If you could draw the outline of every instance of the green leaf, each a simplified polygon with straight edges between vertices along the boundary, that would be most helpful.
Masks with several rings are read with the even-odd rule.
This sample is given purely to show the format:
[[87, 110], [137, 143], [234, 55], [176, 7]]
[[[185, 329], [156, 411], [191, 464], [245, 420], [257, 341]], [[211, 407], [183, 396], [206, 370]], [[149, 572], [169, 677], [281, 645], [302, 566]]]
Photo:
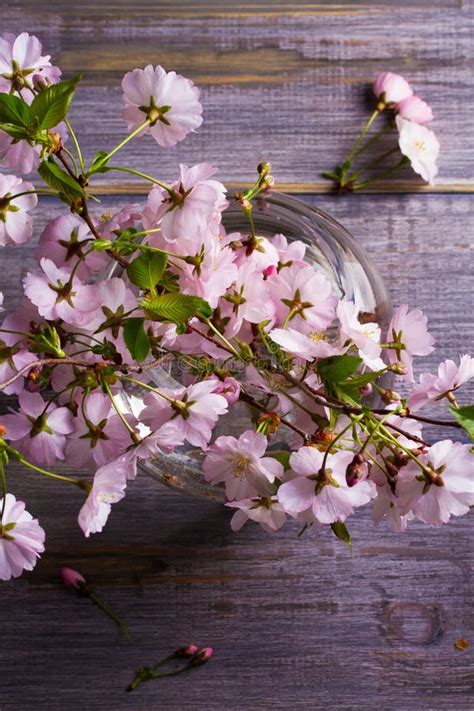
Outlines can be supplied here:
[[379, 371], [369, 371], [350, 379], [346, 381], [346, 383], [359, 388], [363, 387], [368, 384], [373, 382], [383, 374], [386, 370], [381, 370]]
[[149, 352], [150, 348], [149, 338], [144, 328], [144, 318], [129, 318], [124, 325], [123, 332], [125, 343], [133, 359], [137, 361], [141, 361], [145, 360]]
[[162, 252], [156, 252], [146, 251], [131, 262], [127, 268], [127, 275], [130, 281], [135, 285], [143, 289], [150, 290], [154, 289], [158, 283], [167, 265], [167, 255]]
[[108, 154], [103, 150], [97, 152], [92, 161], [90, 167], [88, 171], [88, 176], [97, 173], [106, 173], [109, 169], [107, 166], [107, 161], [104, 161]]
[[20, 139], [25, 139], [29, 137], [28, 131], [25, 127], [16, 125], [11, 123], [0, 123], [0, 129], [8, 134], [15, 139], [22, 140]]
[[38, 172], [45, 182], [48, 185], [58, 192], [59, 196], [66, 200], [69, 203], [76, 200], [77, 198], [85, 196], [84, 190], [76, 180], [56, 164], [51, 157], [41, 163], [38, 169]]
[[331, 524], [331, 528], [336, 537], [351, 547], [352, 545], [352, 540], [349, 532], [345, 524], [341, 521], [337, 521]]
[[451, 406], [450, 409], [456, 419], [461, 425], [469, 435], [474, 442], [474, 405], [466, 405], [458, 408]]
[[149, 317], [155, 320], [170, 322], [177, 324], [181, 324], [187, 321], [194, 316], [201, 316], [207, 318], [212, 315], [212, 310], [208, 303], [202, 298], [178, 293], [168, 293], [151, 299], [147, 299], [143, 301], [142, 305]]
[[78, 76], [68, 81], [60, 82], [46, 88], [36, 95], [30, 107], [32, 113], [38, 120], [40, 129], [49, 129], [54, 127], [65, 118], [69, 109], [77, 84], [82, 76]]
[[23, 99], [11, 94], [0, 93], [0, 123], [11, 124], [15, 126], [26, 127], [30, 126], [34, 120], [34, 115], [30, 107]]
[[334, 384], [341, 383], [353, 374], [362, 363], [362, 359], [358, 356], [343, 355], [339, 356], [333, 356], [318, 360], [318, 372], [324, 382], [328, 384]]

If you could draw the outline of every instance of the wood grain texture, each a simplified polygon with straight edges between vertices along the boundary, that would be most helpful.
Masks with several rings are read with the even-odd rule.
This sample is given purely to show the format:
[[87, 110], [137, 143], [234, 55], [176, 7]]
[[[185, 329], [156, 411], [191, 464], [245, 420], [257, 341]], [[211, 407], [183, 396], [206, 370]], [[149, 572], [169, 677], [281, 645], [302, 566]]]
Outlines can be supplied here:
[[[132, 67], [160, 63], [193, 78], [201, 87], [206, 121], [198, 132], [172, 150], [158, 151], [151, 138], [142, 138], [123, 151], [123, 160], [166, 178], [175, 177], [177, 163], [212, 159], [220, 168], [223, 180], [248, 183], [259, 160], [270, 159], [280, 182], [294, 186], [309, 186], [313, 193], [328, 189], [319, 175], [345, 156], [357, 128], [367, 117], [371, 98], [370, 84], [379, 71], [399, 71], [408, 77], [417, 91], [432, 104], [436, 118], [434, 127], [442, 143], [439, 184], [446, 191], [473, 189], [473, 156], [466, 146], [474, 125], [472, 116], [474, 15], [471, 3], [455, 2], [295, 2], [250, 3], [182, 1], [159, 3], [154, 0], [70, 3], [59, 0], [50, 1], [47, 14], [42, 2], [19, 0], [2, 6], [2, 27], [14, 32], [27, 29], [34, 31], [68, 76], [83, 70], [84, 75], [71, 116], [82, 140], [87, 137], [88, 155], [112, 145], [126, 133], [120, 115], [121, 100], [120, 79]], [[407, 169], [388, 184], [403, 191], [421, 182]], [[118, 173], [102, 177], [102, 182], [127, 185], [128, 177]]]
[[[324, 709], [393, 709], [431, 711], [474, 708], [472, 650], [457, 652], [453, 643], [460, 638], [474, 639], [474, 615], [472, 611], [473, 517], [465, 517], [437, 531], [415, 524], [407, 534], [395, 536], [384, 527], [373, 530], [369, 511], [360, 511], [350, 523], [354, 542], [353, 555], [326, 530], [297, 539], [294, 525], [271, 537], [249, 524], [239, 535], [230, 533], [228, 512], [222, 507], [176, 495], [144, 476], [131, 485], [128, 499], [115, 507], [105, 532], [86, 541], [75, 523], [82, 496], [19, 470], [12, 489], [25, 498], [48, 532], [47, 551], [34, 573], [2, 586], [2, 644], [0, 648], [0, 708], [4, 711], [179, 711], [186, 709], [225, 711]], [[454, 356], [469, 349], [473, 338], [472, 262], [474, 217], [469, 196], [381, 196], [303, 197], [340, 220], [366, 248], [392, 286], [393, 299], [426, 307], [441, 356]], [[216, 658], [190, 675], [145, 685], [132, 696], [123, 691], [136, 667], [159, 658], [180, 643], [192, 640], [216, 647]], [[134, 640], [128, 645], [119, 639], [113, 625], [85, 601], [67, 593], [56, 578], [63, 563], [79, 569], [96, 584], [102, 595], [130, 624]], [[34, 263], [31, 247], [3, 250], [1, 286], [12, 306], [21, 274]], [[59, 209], [44, 197], [37, 212], [37, 232]], [[101, 210], [125, 206], [125, 198], [104, 197]], [[424, 360], [428, 369], [437, 363], [435, 353]]]
[[[223, 507], [182, 497], [142, 475], [131, 486], [128, 498], [115, 507], [104, 534], [85, 540], [75, 522], [82, 496], [18, 469], [11, 480], [14, 493], [23, 497], [47, 530], [47, 552], [33, 574], [1, 586], [0, 711], [249, 711], [298, 710], [471, 711], [474, 707], [473, 647], [461, 653], [453, 647], [459, 637], [474, 641], [472, 515], [435, 531], [415, 524], [405, 536], [372, 528], [369, 511], [360, 511], [351, 522], [353, 555], [326, 530], [297, 539], [295, 527], [270, 537], [250, 524], [237, 536], [229, 530], [229, 514]], [[389, 282], [394, 303], [406, 302], [426, 309], [439, 350], [424, 361], [428, 370], [441, 358], [472, 350], [474, 216], [472, 205], [474, 153], [470, 141], [473, 125], [472, 4], [461, 0], [332, 1], [277, 0], [236, 3], [223, 0], [148, 0], [69, 3], [63, 0], [37, 1], [12, 0], [2, 3], [2, 31], [35, 31], [69, 76], [78, 69], [86, 71], [72, 118], [91, 155], [125, 135], [119, 115], [121, 75], [131, 67], [160, 62], [194, 78], [202, 87], [206, 121], [201, 130], [175, 149], [159, 152], [148, 138], [137, 142], [123, 159], [157, 175], [174, 178], [178, 161], [190, 163], [212, 158], [231, 187], [247, 184], [260, 158], [271, 159], [281, 190], [304, 193], [304, 199], [331, 213], [362, 243]], [[380, 70], [402, 71], [434, 106], [442, 147], [440, 180], [432, 194], [407, 173], [380, 188], [381, 194], [346, 196], [312, 195], [327, 189], [318, 174], [346, 151], [357, 124], [367, 116], [367, 85]], [[215, 659], [189, 675], [145, 685], [133, 695], [123, 692], [136, 667], [152, 662], [187, 640], [216, 647]], [[121, 642], [113, 625], [86, 602], [65, 591], [56, 578], [63, 563], [80, 569], [131, 626], [132, 643]], [[17, 297], [19, 279], [34, 262], [32, 246], [1, 250], [0, 286], [10, 307]], [[120, 208], [128, 201], [143, 201], [143, 185], [118, 174], [101, 180], [102, 209]], [[59, 212], [55, 203], [43, 198], [35, 215], [37, 240], [43, 225]]]

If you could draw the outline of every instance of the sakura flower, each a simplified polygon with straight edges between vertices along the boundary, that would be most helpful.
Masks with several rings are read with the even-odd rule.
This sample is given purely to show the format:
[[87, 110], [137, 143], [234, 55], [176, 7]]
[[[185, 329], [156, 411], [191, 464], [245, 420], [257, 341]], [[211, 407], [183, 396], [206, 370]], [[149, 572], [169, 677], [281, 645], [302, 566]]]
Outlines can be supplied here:
[[342, 343], [348, 340], [352, 341], [359, 350], [359, 354], [366, 366], [373, 370], [380, 370], [386, 367], [380, 356], [381, 352], [380, 339], [381, 331], [379, 325], [371, 322], [362, 324], [359, 320], [359, 310], [354, 303], [347, 301], [339, 301], [337, 308], [337, 314], [340, 324], [340, 339]]
[[290, 266], [294, 263], [303, 263], [306, 250], [306, 245], [301, 240], [296, 240], [289, 242], [283, 234], [279, 233], [272, 238], [272, 245], [278, 250], [279, 260], [281, 267], [286, 267]]
[[278, 491], [278, 498], [284, 510], [293, 515], [307, 511], [313, 519], [320, 523], [327, 524], [345, 520], [352, 513], [354, 508], [366, 504], [375, 494], [374, 484], [367, 480], [359, 481], [356, 485], [349, 487], [346, 481], [346, 470], [353, 457], [353, 453], [342, 451], [327, 457], [325, 469], [321, 470], [324, 458], [324, 454], [314, 447], [304, 446], [290, 455], [290, 467], [296, 477], [282, 484]]
[[160, 389], [161, 394], [149, 393], [144, 400], [146, 406], [139, 418], [154, 431], [159, 430], [161, 434], [165, 434], [179, 442], [184, 438], [192, 445], [206, 449], [212, 434], [212, 430], [220, 415], [226, 413], [228, 409], [228, 402], [222, 395], [214, 393], [218, 382], [214, 379], [209, 379], [189, 386], [175, 389]]
[[45, 549], [44, 547], [45, 533], [39, 524], [25, 509], [25, 502], [17, 501], [14, 495], [7, 493], [5, 499], [0, 499], [0, 512], [5, 505], [0, 522], [0, 580], [6, 581], [20, 576], [24, 570], [31, 571], [35, 567], [37, 560]]
[[25, 140], [18, 140], [14, 139], [5, 132], [0, 130], [0, 165], [26, 175], [36, 169], [39, 165], [40, 161], [39, 155], [40, 151], [40, 147], [35, 147], [31, 145]]
[[111, 240], [112, 242], [116, 237], [115, 231], [124, 230], [134, 227], [142, 217], [138, 204], [129, 204], [120, 209], [118, 212], [111, 214], [108, 213], [101, 216], [100, 221], [97, 226], [102, 238]]
[[415, 95], [412, 95], [397, 103], [396, 108], [398, 114], [402, 119], [406, 119], [418, 124], [424, 124], [433, 120], [433, 113], [431, 107], [419, 97]]
[[392, 490], [389, 484], [385, 473], [374, 467], [371, 472], [370, 478], [376, 485], [377, 494], [373, 504], [372, 515], [374, 524], [378, 524], [383, 520], [387, 521], [391, 529], [395, 532], [401, 532], [406, 530], [408, 522], [415, 517], [410, 511], [403, 516], [398, 506], [399, 501], [396, 495]]
[[375, 95], [379, 101], [383, 101], [387, 104], [397, 104], [408, 97], [412, 96], [413, 92], [408, 82], [400, 75], [389, 72], [379, 74], [374, 83], [373, 90]]
[[427, 331], [427, 318], [419, 308], [408, 312], [408, 304], [401, 304], [394, 312], [388, 330], [387, 338], [395, 346], [386, 350], [390, 364], [399, 362], [406, 368], [408, 379], [413, 380], [413, 356], [422, 356], [429, 355], [433, 350], [434, 339]]
[[229, 205], [225, 197], [226, 189], [223, 184], [210, 178], [217, 172], [216, 168], [206, 163], [201, 163], [190, 167], [180, 164], [180, 179], [171, 186], [173, 190], [173, 194], [158, 186], [154, 186], [149, 194], [147, 206], [143, 213], [143, 222], [145, 229], [151, 229], [159, 225], [164, 239], [171, 242], [181, 240], [194, 245], [197, 249], [205, 239], [207, 234], [218, 235], [221, 219], [221, 212]]
[[[78, 414], [74, 421], [74, 429], [68, 439], [66, 450], [66, 456], [75, 466], [80, 467], [93, 461], [97, 466], [101, 466], [111, 460], [131, 445], [130, 435], [121, 419], [112, 409], [110, 399], [98, 390], [89, 394], [85, 399], [83, 411]], [[134, 419], [129, 415], [125, 415], [130, 426], [135, 424]]]
[[423, 522], [435, 526], [447, 523], [451, 516], [458, 516], [466, 514], [474, 503], [474, 471], [470, 446], [448, 440], [443, 440], [430, 447], [426, 454], [420, 455], [419, 460], [428, 470], [423, 472], [417, 463], [412, 461], [400, 470], [397, 481], [396, 490], [401, 513], [405, 514], [411, 511]]
[[237, 501], [227, 502], [226, 506], [237, 509], [231, 520], [231, 527], [233, 531], [239, 531], [248, 520], [252, 520], [260, 524], [263, 529], [268, 532], [274, 532], [280, 529], [284, 524], [286, 520], [286, 514], [277, 498], [268, 496], [270, 497], [260, 497], [248, 498]]
[[267, 288], [276, 308], [276, 325], [285, 327], [289, 325], [294, 329], [304, 332], [315, 331], [324, 331], [334, 319], [337, 300], [332, 291], [332, 287], [329, 281], [325, 276], [308, 265], [303, 267], [298, 264], [294, 264], [267, 280]]
[[147, 65], [144, 69], [135, 69], [125, 75], [122, 81], [125, 107], [122, 114], [129, 131], [133, 131], [148, 118], [151, 124], [141, 132], [150, 134], [163, 147], [173, 146], [191, 131], [199, 127], [202, 122], [202, 107], [198, 100], [200, 92], [191, 81], [173, 71], [168, 73], [160, 66]]
[[5, 439], [16, 443], [16, 448], [28, 459], [41, 466], [51, 466], [57, 459], [64, 460], [65, 456], [66, 436], [74, 430], [72, 414], [66, 407], [57, 407], [53, 402], [48, 406], [40, 394], [23, 391], [19, 396], [20, 411], [0, 416], [0, 422], [6, 429]]
[[179, 277], [182, 293], [199, 296], [207, 301], [212, 309], [216, 308], [220, 297], [224, 295], [227, 289], [238, 276], [238, 270], [234, 260], [234, 252], [227, 247], [222, 248], [217, 242], [207, 248], [198, 268], [190, 264], [185, 264], [180, 268]]
[[79, 513], [78, 522], [85, 536], [89, 537], [91, 533], [96, 533], [102, 531], [110, 514], [112, 504], [116, 503], [124, 497], [127, 483], [127, 477], [135, 452], [127, 452], [105, 464], [96, 471], [91, 489]]
[[244, 319], [251, 323], [259, 323], [263, 321], [272, 320], [274, 315], [274, 306], [268, 296], [266, 285], [262, 273], [255, 270], [252, 264], [248, 262], [239, 267], [237, 278], [221, 301], [221, 312], [224, 317], [229, 316], [232, 321], [228, 331], [231, 336], [236, 335], [241, 327]]
[[49, 54], [41, 56], [42, 46], [37, 37], [24, 32], [17, 36], [10, 33], [3, 34], [0, 38], [0, 92], [9, 93], [13, 90], [27, 100], [32, 98], [31, 90], [35, 81], [39, 80], [47, 84], [52, 84], [57, 82], [62, 74], [59, 68], [51, 65]]
[[105, 337], [113, 343], [125, 358], [128, 352], [126, 348], [121, 335], [121, 330], [122, 320], [127, 313], [134, 310], [137, 306], [137, 298], [120, 277], [113, 277], [105, 281], [100, 283], [100, 290], [99, 294], [100, 302], [100, 306], [97, 310], [96, 315], [96, 321], [100, 322], [96, 324], [95, 334], [99, 339]]
[[450, 398], [455, 391], [463, 384], [474, 378], [474, 359], [466, 354], [460, 357], [460, 361], [458, 366], [453, 360], [447, 359], [439, 365], [437, 375], [426, 373], [420, 375], [419, 382], [413, 386], [410, 392], [408, 403], [409, 407], [413, 412], [418, 410], [430, 401], [438, 401], [445, 397]]
[[396, 121], [397, 127], [399, 131], [399, 146], [402, 154], [408, 158], [414, 171], [418, 174], [427, 182], [432, 186], [434, 183], [434, 179], [438, 172], [438, 168], [436, 162], [439, 154], [440, 144], [433, 131], [419, 124], [397, 116]]
[[0, 247], [10, 243], [15, 244], [22, 244], [28, 241], [32, 235], [33, 231], [33, 224], [28, 214], [37, 204], [37, 194], [28, 194], [17, 197], [13, 196], [34, 190], [34, 186], [30, 182], [25, 182], [13, 175], [0, 175]]
[[229, 405], [233, 404], [239, 399], [240, 395], [241, 387], [239, 382], [232, 376], [228, 376], [224, 378], [224, 380], [220, 381], [214, 390], [215, 393], [223, 396], [227, 401]]
[[75, 276], [71, 279], [71, 270], [66, 268], [58, 268], [50, 259], [42, 258], [40, 264], [43, 274], [28, 273], [23, 281], [25, 295], [36, 305], [40, 314], [49, 320], [62, 319], [69, 324], [92, 328], [97, 319], [96, 311], [100, 302], [100, 289], [95, 285], [86, 285]]
[[[7, 337], [11, 334], [1, 334], [0, 343], [0, 349], [5, 352], [0, 357], [0, 383], [10, 379], [24, 367], [30, 363], [34, 363], [38, 358], [31, 352], [24, 350], [20, 350], [15, 347], [9, 347], [6, 342], [14, 340]], [[19, 394], [24, 389], [24, 379], [19, 378], [4, 388], [0, 391], [6, 395]]]
[[252, 430], [246, 430], [238, 439], [231, 436], [220, 436], [209, 448], [203, 463], [203, 472], [205, 480], [215, 484], [224, 482], [227, 499], [241, 499], [254, 496], [257, 494], [268, 495], [272, 493], [271, 483], [277, 478], [281, 479], [284, 471], [282, 464], [272, 457], [264, 456], [267, 448], [267, 440], [265, 436]]
[[308, 334], [302, 333], [292, 328], [288, 327], [284, 329], [280, 328], [276, 328], [270, 331], [269, 337], [285, 351], [295, 356], [304, 360], [310, 361], [316, 358], [323, 358], [335, 355], [341, 354], [344, 350], [327, 341], [323, 332], [312, 331]]
[[[39, 262], [43, 256], [51, 260], [59, 267], [74, 267], [77, 260], [85, 255], [93, 238], [86, 223], [76, 215], [69, 213], [54, 218], [47, 224], [41, 235], [36, 253], [36, 257]], [[79, 278], [84, 279], [88, 277], [90, 273], [99, 273], [107, 266], [107, 255], [94, 251], [87, 255], [78, 268], [76, 273]]]

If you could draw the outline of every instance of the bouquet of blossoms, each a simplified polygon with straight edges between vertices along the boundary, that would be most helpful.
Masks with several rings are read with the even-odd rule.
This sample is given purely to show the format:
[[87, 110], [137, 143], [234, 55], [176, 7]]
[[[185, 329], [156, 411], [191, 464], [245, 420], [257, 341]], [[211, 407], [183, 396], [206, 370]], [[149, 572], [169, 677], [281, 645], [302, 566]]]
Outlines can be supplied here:
[[[279, 234], [271, 240], [258, 235], [251, 215], [255, 199], [273, 186], [269, 163], [260, 164], [256, 184], [236, 196], [249, 225], [243, 233], [226, 234], [221, 217], [228, 204], [224, 185], [214, 179], [215, 170], [210, 164], [181, 165], [177, 180], [171, 183], [116, 162], [120, 149], [132, 139], [149, 136], [162, 148], [174, 145], [203, 122], [198, 90], [189, 79], [152, 65], [126, 73], [122, 82], [128, 135], [110, 151], [101, 151], [86, 161], [67, 115], [79, 77], [61, 82], [61, 71], [44, 56], [38, 39], [25, 33], [0, 38], [0, 154], [3, 164], [19, 174], [37, 170], [42, 188], [11, 174], [0, 176], [0, 245], [23, 244], [33, 236], [31, 215], [40, 194], [56, 195], [64, 211], [49, 222], [39, 240], [36, 268], [23, 277], [23, 296], [16, 311], [5, 315], [0, 326], [0, 390], [7, 396], [16, 396], [19, 404], [0, 418], [0, 578], [6, 580], [32, 568], [44, 548], [45, 531], [9, 489], [8, 466], [12, 459], [40, 475], [78, 488], [83, 498], [78, 519], [85, 536], [102, 530], [113, 506], [124, 497], [128, 482], [136, 478], [138, 463], [185, 446], [203, 451], [203, 479], [224, 489], [235, 530], [251, 518], [268, 531], [278, 531], [288, 519], [295, 519], [302, 528], [328, 525], [341, 540], [351, 541], [345, 522], [355, 508], [371, 503], [375, 522], [385, 518], [395, 531], [402, 531], [413, 518], [437, 526], [467, 512], [474, 503], [474, 459], [469, 445], [449, 440], [426, 443], [421, 427], [426, 422], [474, 432], [474, 405], [459, 405], [457, 389], [474, 376], [474, 359], [467, 355], [441, 363], [437, 373], [423, 373], [415, 383], [412, 358], [432, 353], [433, 343], [422, 311], [402, 305], [394, 313], [387, 330], [361, 316], [355, 303], [336, 297], [324, 272], [305, 261], [305, 245]], [[124, 170], [151, 183], [145, 207], [129, 206], [112, 215], [98, 217], [92, 207], [95, 174]], [[253, 424], [238, 437], [213, 434], [219, 419], [240, 403], [246, 403]], [[171, 360], [186, 365], [182, 386], [158, 389], [144, 376]], [[58, 466], [64, 461], [96, 471], [90, 480], [65, 475]], [[124, 409], [121, 391], [128, 386], [143, 389], [139, 407]], [[421, 413], [425, 407], [442, 405], [451, 413], [441, 421]], [[405, 386], [404, 397], [390, 387], [397, 376]], [[288, 448], [275, 448], [284, 431]]]

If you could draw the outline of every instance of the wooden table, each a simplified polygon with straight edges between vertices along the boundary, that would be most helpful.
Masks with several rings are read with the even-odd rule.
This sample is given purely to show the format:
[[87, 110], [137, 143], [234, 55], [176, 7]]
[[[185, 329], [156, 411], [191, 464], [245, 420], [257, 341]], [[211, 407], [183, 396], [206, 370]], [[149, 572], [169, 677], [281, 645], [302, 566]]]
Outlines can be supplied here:
[[[459, 637], [474, 641], [472, 581], [474, 518], [470, 515], [436, 531], [414, 524], [404, 536], [372, 528], [369, 511], [362, 511], [352, 520], [353, 554], [326, 530], [297, 539], [295, 527], [270, 537], [250, 524], [237, 536], [229, 530], [229, 513], [218, 505], [192, 500], [168, 491], [143, 475], [131, 488], [128, 499], [114, 509], [105, 533], [85, 541], [75, 522], [81, 497], [19, 470], [11, 488], [25, 500], [47, 530], [47, 552], [33, 573], [0, 587], [0, 711], [179, 711], [186, 709], [225, 711], [336, 709], [474, 710], [473, 648], [458, 652], [453, 644]], [[127, 155], [133, 165], [174, 179], [177, 162], [216, 161], [230, 187], [248, 184], [260, 159], [271, 160], [280, 189], [298, 193], [345, 224], [374, 259], [390, 286], [395, 304], [406, 301], [426, 309], [440, 351], [427, 359], [427, 367], [473, 348], [473, 112], [473, 6], [462, 0], [417, 0], [345, 2], [185, 0], [49, 1], [6, 0], [2, 6], [2, 30], [35, 32], [68, 76], [85, 71], [71, 118], [89, 153], [111, 146], [125, 133], [119, 113], [121, 76], [131, 67], [161, 63], [193, 78], [201, 87], [206, 120], [201, 130], [174, 149], [158, 152], [149, 140], [137, 141]], [[434, 188], [423, 187], [409, 171], [372, 192], [339, 198], [330, 195], [319, 175], [346, 152], [356, 127], [367, 117], [368, 85], [380, 70], [401, 71], [433, 106], [442, 147], [439, 180]], [[192, 674], [143, 685], [134, 695], [123, 692], [137, 666], [150, 663], [187, 640], [215, 646], [215, 659]], [[87, 602], [67, 593], [57, 580], [58, 568], [65, 564], [81, 570], [131, 626], [133, 642], [121, 642], [113, 625]], [[3, 250], [0, 287], [13, 305], [22, 273], [33, 263], [31, 246]], [[103, 185], [105, 211], [143, 198], [143, 184], [118, 180]], [[36, 214], [36, 235], [59, 208], [44, 198]]]

